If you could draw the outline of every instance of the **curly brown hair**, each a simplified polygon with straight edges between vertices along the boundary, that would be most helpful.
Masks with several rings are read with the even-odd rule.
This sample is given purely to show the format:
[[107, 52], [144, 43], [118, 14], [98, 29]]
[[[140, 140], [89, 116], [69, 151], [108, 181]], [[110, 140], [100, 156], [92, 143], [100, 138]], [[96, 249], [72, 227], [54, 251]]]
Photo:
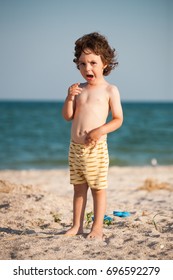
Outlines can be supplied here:
[[103, 75], [106, 76], [118, 65], [117, 58], [117, 53], [115, 49], [110, 47], [106, 38], [102, 35], [97, 32], [93, 32], [85, 35], [76, 40], [75, 45], [75, 54], [74, 52], [75, 57], [72, 61], [77, 64], [77, 68], [79, 69], [78, 62], [82, 52], [85, 52], [87, 48], [88, 49], [95, 53], [96, 55], [100, 55], [102, 62], [106, 65], [107, 65], [103, 72]]

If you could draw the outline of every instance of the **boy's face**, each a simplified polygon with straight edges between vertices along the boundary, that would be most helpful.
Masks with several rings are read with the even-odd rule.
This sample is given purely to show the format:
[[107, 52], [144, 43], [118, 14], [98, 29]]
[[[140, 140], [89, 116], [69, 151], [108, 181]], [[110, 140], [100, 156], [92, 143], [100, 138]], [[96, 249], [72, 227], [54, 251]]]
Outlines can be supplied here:
[[78, 67], [81, 73], [81, 74], [84, 78], [89, 84], [92, 84], [98, 81], [103, 79], [103, 71], [106, 66], [107, 65], [104, 65], [100, 56], [101, 55], [97, 55], [90, 50], [88, 49], [83, 51], [85, 51], [86, 52], [82, 52], [81, 56], [79, 58]]

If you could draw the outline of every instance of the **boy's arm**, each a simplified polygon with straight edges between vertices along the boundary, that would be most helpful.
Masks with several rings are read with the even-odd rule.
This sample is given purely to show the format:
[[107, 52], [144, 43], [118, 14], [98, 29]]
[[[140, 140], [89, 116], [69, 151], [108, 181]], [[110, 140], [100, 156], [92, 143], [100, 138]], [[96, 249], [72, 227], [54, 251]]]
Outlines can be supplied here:
[[68, 94], [64, 103], [63, 109], [62, 110], [62, 114], [64, 118], [68, 121], [72, 120], [74, 115], [75, 107], [75, 96], [81, 93], [82, 90], [79, 86], [78, 88], [79, 83], [75, 84], [73, 84], [68, 90]]
[[101, 127], [100, 128], [102, 132], [103, 135], [114, 131], [121, 127], [123, 120], [123, 113], [120, 99], [120, 95], [117, 87], [113, 86], [112, 85], [110, 92], [110, 103], [109, 101], [110, 108], [112, 115], [112, 120], [105, 124]]
[[123, 119], [123, 113], [120, 99], [120, 95], [118, 90], [117, 87], [113, 86], [112, 86], [109, 93], [110, 97], [109, 100], [109, 104], [112, 115], [112, 120], [97, 128], [89, 132], [86, 137], [86, 144], [89, 144], [93, 142], [97, 142], [100, 138], [100, 137], [116, 130], [122, 125]]

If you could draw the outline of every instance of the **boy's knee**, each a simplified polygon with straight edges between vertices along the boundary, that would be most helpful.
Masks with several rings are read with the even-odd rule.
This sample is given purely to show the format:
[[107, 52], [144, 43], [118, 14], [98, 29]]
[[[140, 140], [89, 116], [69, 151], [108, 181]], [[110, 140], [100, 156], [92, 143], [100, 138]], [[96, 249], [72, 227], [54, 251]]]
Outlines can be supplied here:
[[86, 192], [87, 192], [88, 188], [87, 184], [80, 184], [78, 185], [74, 185], [74, 190], [75, 194], [82, 194]]
[[103, 189], [91, 189], [92, 193], [92, 194], [96, 194], [97, 195], [98, 194], [105, 193], [106, 189], [105, 188]]

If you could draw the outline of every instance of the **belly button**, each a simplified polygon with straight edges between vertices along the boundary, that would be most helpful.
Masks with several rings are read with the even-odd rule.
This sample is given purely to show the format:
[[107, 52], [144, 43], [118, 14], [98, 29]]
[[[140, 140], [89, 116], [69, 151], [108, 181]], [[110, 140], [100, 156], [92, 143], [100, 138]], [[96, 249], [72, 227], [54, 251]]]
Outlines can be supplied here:
[[79, 131], [79, 135], [82, 135], [82, 131]]

